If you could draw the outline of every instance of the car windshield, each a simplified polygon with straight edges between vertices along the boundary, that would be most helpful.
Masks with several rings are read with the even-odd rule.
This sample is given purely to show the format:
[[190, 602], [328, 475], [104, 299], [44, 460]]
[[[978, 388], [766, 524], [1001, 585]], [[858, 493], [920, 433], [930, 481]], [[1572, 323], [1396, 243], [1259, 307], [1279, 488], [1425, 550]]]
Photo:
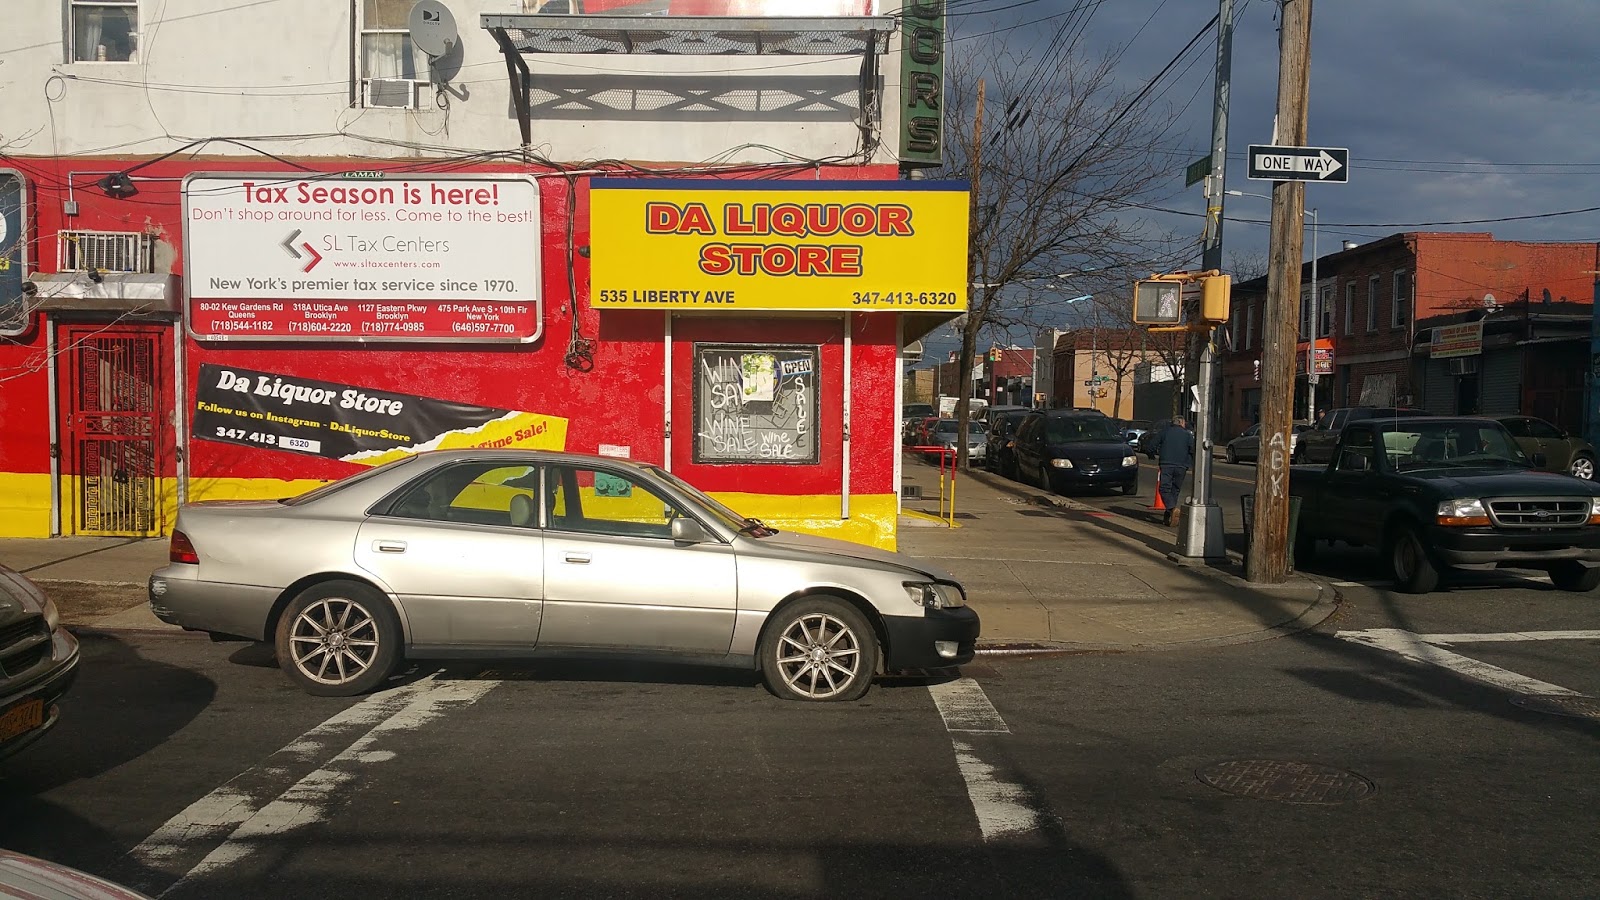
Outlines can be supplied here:
[[776, 529], [770, 529], [757, 520], [741, 515], [687, 482], [660, 467], [648, 466], [648, 471], [658, 479], [670, 485], [699, 503], [703, 509], [728, 527], [756, 537], [763, 537], [770, 533], [776, 534]]
[[313, 489], [305, 493], [292, 497], [279, 499], [278, 502], [285, 505], [296, 506], [315, 501], [353, 486], [384, 472], [390, 471], [415, 459], [415, 456], [405, 456], [391, 462]]
[[1092, 416], [1053, 417], [1047, 420], [1046, 438], [1049, 443], [1066, 443], [1115, 440], [1120, 436], [1113, 421], [1108, 418]]
[[1496, 467], [1529, 467], [1529, 460], [1504, 429], [1496, 423], [1441, 422], [1437, 424], [1415, 424], [1381, 432], [1385, 452], [1395, 470], [1402, 472], [1441, 468]]

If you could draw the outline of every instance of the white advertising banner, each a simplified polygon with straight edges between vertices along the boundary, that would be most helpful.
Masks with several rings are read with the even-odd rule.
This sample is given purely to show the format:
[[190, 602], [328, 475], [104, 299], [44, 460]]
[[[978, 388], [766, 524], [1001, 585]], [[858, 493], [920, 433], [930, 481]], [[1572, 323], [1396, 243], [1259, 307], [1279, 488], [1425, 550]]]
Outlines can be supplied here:
[[276, 173], [260, 175], [193, 175], [184, 184], [185, 278], [190, 332], [199, 340], [373, 339], [530, 341], [538, 337], [542, 320], [540, 192], [534, 179], [519, 175], [385, 176]]

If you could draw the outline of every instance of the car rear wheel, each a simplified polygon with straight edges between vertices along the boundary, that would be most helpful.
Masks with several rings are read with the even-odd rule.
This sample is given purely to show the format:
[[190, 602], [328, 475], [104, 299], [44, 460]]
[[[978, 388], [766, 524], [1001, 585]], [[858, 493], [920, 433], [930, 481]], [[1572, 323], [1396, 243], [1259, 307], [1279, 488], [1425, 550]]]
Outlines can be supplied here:
[[849, 603], [833, 597], [815, 597], [801, 600], [780, 610], [761, 641], [760, 657], [763, 676], [769, 690], [782, 699], [820, 702], [857, 700], [867, 692], [878, 667], [879, 648], [876, 634], [863, 615]]
[[1415, 528], [1402, 524], [1393, 527], [1388, 543], [1389, 557], [1393, 574], [1398, 586], [1403, 592], [1416, 594], [1429, 593], [1437, 588], [1440, 578], [1440, 572], [1429, 556]]
[[401, 630], [397, 618], [386, 597], [372, 587], [357, 582], [340, 580], [316, 584], [295, 597], [280, 617], [276, 637], [276, 653], [281, 668], [303, 691], [318, 696], [352, 696], [369, 692], [385, 682], [401, 660]]
[[1226, 463], [1238, 465], [1239, 460], [1235, 448], [1230, 445], [1226, 447], [1225, 454]]
[[1575, 477], [1586, 480], [1593, 480], [1595, 476], [1595, 460], [1591, 457], [1584, 455], [1578, 455], [1573, 458], [1569, 466], [1569, 474]]
[[1553, 585], [1562, 591], [1581, 592], [1589, 592], [1600, 586], [1600, 567], [1590, 567], [1575, 561], [1565, 561], [1551, 565], [1549, 572]]

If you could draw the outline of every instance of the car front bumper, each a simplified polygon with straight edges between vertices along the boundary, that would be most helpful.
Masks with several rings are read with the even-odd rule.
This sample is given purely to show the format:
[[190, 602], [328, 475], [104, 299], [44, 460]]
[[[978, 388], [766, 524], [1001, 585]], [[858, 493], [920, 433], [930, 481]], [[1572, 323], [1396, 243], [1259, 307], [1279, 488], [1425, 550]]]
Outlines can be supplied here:
[[77, 639], [64, 628], [57, 628], [51, 637], [50, 664], [34, 679], [15, 692], [0, 698], [0, 717], [33, 701], [42, 703], [44, 718], [40, 725], [0, 743], [0, 759], [10, 756], [36, 741], [55, 726], [60, 716], [58, 702], [75, 680], [80, 658], [80, 649]]
[[[968, 663], [974, 658], [976, 642], [980, 632], [979, 614], [968, 606], [949, 609], [929, 609], [921, 616], [884, 616], [884, 622], [887, 633], [887, 644], [884, 666], [886, 670], [950, 667]], [[950, 656], [940, 653], [940, 644], [954, 651]]]
[[1125, 466], [1092, 470], [1076, 467], [1072, 469], [1060, 469], [1047, 466], [1046, 470], [1052, 489], [1060, 491], [1075, 488], [1110, 487], [1119, 487], [1138, 482], [1139, 466]]
[[1519, 532], [1489, 529], [1451, 529], [1436, 526], [1430, 529], [1429, 544], [1440, 563], [1451, 566], [1525, 565], [1533, 568], [1553, 562], [1573, 560], [1600, 566], [1600, 526], [1587, 526], [1575, 529]]

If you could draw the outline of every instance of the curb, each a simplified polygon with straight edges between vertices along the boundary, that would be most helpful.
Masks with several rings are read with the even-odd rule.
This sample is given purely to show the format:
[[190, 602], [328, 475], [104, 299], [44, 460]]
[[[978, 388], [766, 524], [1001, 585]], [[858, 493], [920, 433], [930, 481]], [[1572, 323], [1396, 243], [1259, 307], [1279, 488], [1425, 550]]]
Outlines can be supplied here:
[[112, 637], [122, 635], [169, 636], [188, 638], [207, 638], [207, 633], [182, 629], [177, 627], [165, 628], [156, 628], [132, 626], [104, 626], [93, 624], [78, 624], [64, 623], [63, 627], [76, 636]]

